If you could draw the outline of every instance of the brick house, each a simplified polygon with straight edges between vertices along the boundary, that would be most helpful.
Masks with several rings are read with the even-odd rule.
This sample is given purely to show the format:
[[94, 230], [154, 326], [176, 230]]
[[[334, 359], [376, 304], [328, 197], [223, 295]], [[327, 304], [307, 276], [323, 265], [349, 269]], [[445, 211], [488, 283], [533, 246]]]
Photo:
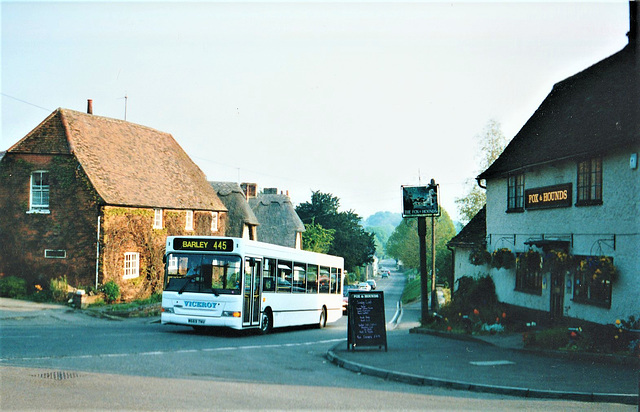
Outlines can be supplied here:
[[[640, 151], [640, 66], [638, 36], [638, 2], [630, 2], [630, 21], [629, 44], [620, 51], [577, 74], [559, 82], [494, 163], [477, 177], [479, 182], [486, 181], [486, 213], [478, 214], [466, 236], [459, 236], [450, 242], [455, 251], [455, 277], [488, 273], [493, 278], [499, 300], [534, 317], [555, 321], [565, 318], [578, 319], [607, 325], [640, 314], [640, 180], [637, 155]], [[510, 267], [484, 264], [472, 267], [467, 263], [470, 251], [476, 246], [485, 246], [490, 253], [501, 249], [517, 259]], [[476, 224], [485, 224], [484, 232]]]
[[202, 235], [224, 235], [227, 211], [203, 173], [187, 155], [170, 134], [128, 122], [85, 113], [59, 108], [49, 115], [43, 122], [10, 148], [0, 160], [0, 276], [17, 276], [26, 279], [31, 287], [48, 285], [50, 279], [65, 276], [72, 287], [95, 287], [110, 280], [119, 284], [124, 299], [142, 297], [161, 290], [162, 282], [164, 243], [167, 235], [193, 234]]

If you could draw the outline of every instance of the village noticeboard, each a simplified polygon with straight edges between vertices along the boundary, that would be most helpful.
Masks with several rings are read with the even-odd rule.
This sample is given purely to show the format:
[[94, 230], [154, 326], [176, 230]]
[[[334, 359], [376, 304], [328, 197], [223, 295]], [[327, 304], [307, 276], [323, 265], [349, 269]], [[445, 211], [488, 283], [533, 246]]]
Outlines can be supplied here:
[[376, 346], [381, 349], [383, 345], [387, 352], [386, 325], [384, 307], [384, 295], [382, 291], [374, 292], [370, 291], [364, 292], [350, 292], [348, 299], [348, 326], [347, 330], [348, 338], [348, 351], [357, 347]]

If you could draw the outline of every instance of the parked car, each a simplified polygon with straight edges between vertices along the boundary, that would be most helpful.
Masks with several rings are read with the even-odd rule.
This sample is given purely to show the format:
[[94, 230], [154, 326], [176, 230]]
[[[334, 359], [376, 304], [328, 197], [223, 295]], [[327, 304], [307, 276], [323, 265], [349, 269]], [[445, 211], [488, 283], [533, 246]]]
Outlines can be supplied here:
[[355, 285], [344, 285], [343, 292], [343, 302], [342, 304], [343, 314], [347, 314], [348, 308], [348, 302], [349, 292], [358, 290], [357, 286]]
[[369, 291], [371, 290], [371, 286], [369, 283], [365, 282], [362, 282], [358, 283], [358, 290]]
[[375, 290], [377, 286], [376, 281], [372, 279], [370, 279], [366, 281], [371, 287], [372, 290]]

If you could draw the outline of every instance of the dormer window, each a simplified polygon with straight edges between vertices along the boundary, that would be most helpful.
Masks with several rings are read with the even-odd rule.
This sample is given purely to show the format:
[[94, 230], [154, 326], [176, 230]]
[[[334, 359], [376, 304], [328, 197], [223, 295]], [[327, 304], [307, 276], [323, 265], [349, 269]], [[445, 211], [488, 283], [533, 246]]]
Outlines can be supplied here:
[[31, 174], [30, 189], [30, 206], [29, 213], [49, 213], [49, 171], [36, 171]]

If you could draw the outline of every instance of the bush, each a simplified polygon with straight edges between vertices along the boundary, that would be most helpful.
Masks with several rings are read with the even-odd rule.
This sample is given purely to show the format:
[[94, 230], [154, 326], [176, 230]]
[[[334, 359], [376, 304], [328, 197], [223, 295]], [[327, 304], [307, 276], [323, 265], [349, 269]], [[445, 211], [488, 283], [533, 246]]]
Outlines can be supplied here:
[[0, 296], [4, 297], [13, 298], [22, 298], [26, 297], [27, 293], [27, 284], [25, 280], [21, 278], [14, 276], [7, 276], [9, 277], [0, 278]]
[[120, 290], [118, 285], [113, 281], [108, 281], [108, 282], [104, 284], [103, 289], [107, 303], [112, 303], [116, 301], [120, 298]]
[[527, 334], [524, 343], [525, 347], [532, 347], [550, 350], [555, 350], [568, 347], [569, 341], [569, 337], [567, 327], [559, 327], [561, 328], [556, 328], [540, 331], [536, 333]]
[[49, 283], [49, 288], [52, 300], [56, 302], [66, 302], [68, 299], [68, 284], [66, 276], [62, 276], [56, 279], [51, 279]]

